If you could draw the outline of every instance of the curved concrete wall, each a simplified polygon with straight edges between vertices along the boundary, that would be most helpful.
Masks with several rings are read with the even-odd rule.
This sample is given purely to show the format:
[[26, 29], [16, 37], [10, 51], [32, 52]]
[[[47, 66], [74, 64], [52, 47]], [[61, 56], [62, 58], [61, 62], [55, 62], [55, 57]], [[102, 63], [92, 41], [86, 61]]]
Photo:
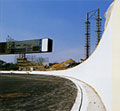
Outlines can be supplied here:
[[[120, 8], [120, 1], [118, 0], [117, 0], [113, 3], [111, 11], [109, 11], [110, 15], [109, 13], [108, 23], [107, 24], [101, 40], [98, 46], [92, 55], [83, 63], [73, 68], [67, 70], [59, 71], [37, 72], [40, 73], [45, 74], [49, 74], [62, 75], [64, 75], [75, 78], [81, 80], [85, 82], [94, 88], [97, 92], [101, 98], [107, 110], [112, 110], [112, 38], [114, 38], [115, 40], [116, 35], [115, 37], [116, 32], [118, 37], [118, 34], [120, 37], [120, 31], [118, 31], [120, 28], [120, 23], [117, 22], [115, 25], [115, 22], [120, 20], [120, 12], [119, 14]], [[117, 53], [118, 49], [115, 53]], [[113, 32], [114, 30], [114, 34]], [[118, 41], [120, 41], [119, 39]], [[119, 45], [119, 42], [118, 43]]]
[[[42, 71], [36, 72], [34, 71], [29, 73], [34, 74], [51, 74], [55, 75], [71, 77], [84, 82], [88, 84], [93, 87], [100, 97], [104, 104], [107, 110], [107, 111], [111, 111], [112, 109], [112, 73], [119, 74], [119, 70], [120, 62], [119, 58], [120, 56], [120, 34], [120, 22], [118, 22], [120, 19], [120, 0], [115, 0], [112, 6], [111, 11], [109, 9], [109, 17], [107, 18], [107, 22], [106, 27], [101, 40], [98, 46], [94, 52], [86, 61], [79, 65], [73, 68], [67, 70], [57, 71]], [[112, 51], [112, 46], [113, 44], [113, 49], [116, 49]], [[114, 68], [113, 70], [113, 66], [115, 66]], [[15, 72], [18, 73], [20, 72]]]

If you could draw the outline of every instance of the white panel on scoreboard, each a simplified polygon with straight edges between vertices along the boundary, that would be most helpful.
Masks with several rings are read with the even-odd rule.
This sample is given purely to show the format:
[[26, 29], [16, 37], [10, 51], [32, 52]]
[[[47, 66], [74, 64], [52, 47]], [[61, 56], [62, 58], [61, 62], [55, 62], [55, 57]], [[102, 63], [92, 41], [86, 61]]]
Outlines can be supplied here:
[[46, 39], [42, 39], [42, 52], [44, 52], [48, 51], [48, 38], [44, 38]]

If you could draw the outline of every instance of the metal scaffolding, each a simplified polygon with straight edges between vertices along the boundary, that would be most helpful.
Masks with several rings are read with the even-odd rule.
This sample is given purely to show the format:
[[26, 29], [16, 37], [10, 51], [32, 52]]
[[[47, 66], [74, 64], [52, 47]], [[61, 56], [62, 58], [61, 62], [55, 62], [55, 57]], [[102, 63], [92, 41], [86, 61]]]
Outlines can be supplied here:
[[85, 21], [86, 27], [86, 34], [85, 32], [86, 38], [86, 46], [85, 44], [86, 52], [86, 59], [89, 57], [90, 53], [90, 19], [92, 19], [96, 20], [96, 25], [97, 31], [96, 29], [97, 35], [97, 43], [96, 44], [97, 46], [100, 40], [101, 34], [101, 20], [102, 20], [99, 13], [99, 11], [100, 13], [99, 8], [96, 10], [92, 10], [94, 11], [87, 12], [86, 17], [86, 23]]
[[87, 13], [86, 18], [86, 23], [85, 21], [86, 27], [86, 35], [85, 33], [86, 37], [86, 47], [85, 45], [86, 49], [86, 58], [88, 58], [90, 53], [90, 26], [89, 17], [89, 13]]

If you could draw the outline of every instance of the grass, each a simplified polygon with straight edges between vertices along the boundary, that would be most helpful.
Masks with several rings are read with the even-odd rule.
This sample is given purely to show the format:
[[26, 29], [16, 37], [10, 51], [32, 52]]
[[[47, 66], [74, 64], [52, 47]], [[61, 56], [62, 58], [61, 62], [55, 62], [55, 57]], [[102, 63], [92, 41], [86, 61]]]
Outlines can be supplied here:
[[16, 74], [18, 75], [12, 74], [13, 75], [7, 74], [0, 74], [0, 111], [70, 111], [72, 107], [75, 100], [77, 94], [77, 90], [75, 85], [69, 80], [54, 76], [35, 75], [22, 75]]

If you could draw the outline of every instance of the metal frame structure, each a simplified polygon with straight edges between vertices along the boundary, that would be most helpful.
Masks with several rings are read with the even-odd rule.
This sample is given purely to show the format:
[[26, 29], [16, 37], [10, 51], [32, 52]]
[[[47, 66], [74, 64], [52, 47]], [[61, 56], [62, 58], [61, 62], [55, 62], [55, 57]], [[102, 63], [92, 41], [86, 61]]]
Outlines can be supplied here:
[[85, 45], [86, 49], [86, 59], [89, 57], [90, 53], [90, 20], [92, 19], [96, 20], [96, 24], [97, 30], [96, 29], [97, 35], [97, 44], [96, 44], [97, 46], [100, 40], [101, 34], [101, 20], [102, 20], [99, 13], [100, 13], [99, 8], [96, 10], [92, 10], [94, 11], [87, 12], [86, 17], [86, 23], [85, 21], [86, 27], [86, 35], [85, 33], [86, 37], [86, 47]]

